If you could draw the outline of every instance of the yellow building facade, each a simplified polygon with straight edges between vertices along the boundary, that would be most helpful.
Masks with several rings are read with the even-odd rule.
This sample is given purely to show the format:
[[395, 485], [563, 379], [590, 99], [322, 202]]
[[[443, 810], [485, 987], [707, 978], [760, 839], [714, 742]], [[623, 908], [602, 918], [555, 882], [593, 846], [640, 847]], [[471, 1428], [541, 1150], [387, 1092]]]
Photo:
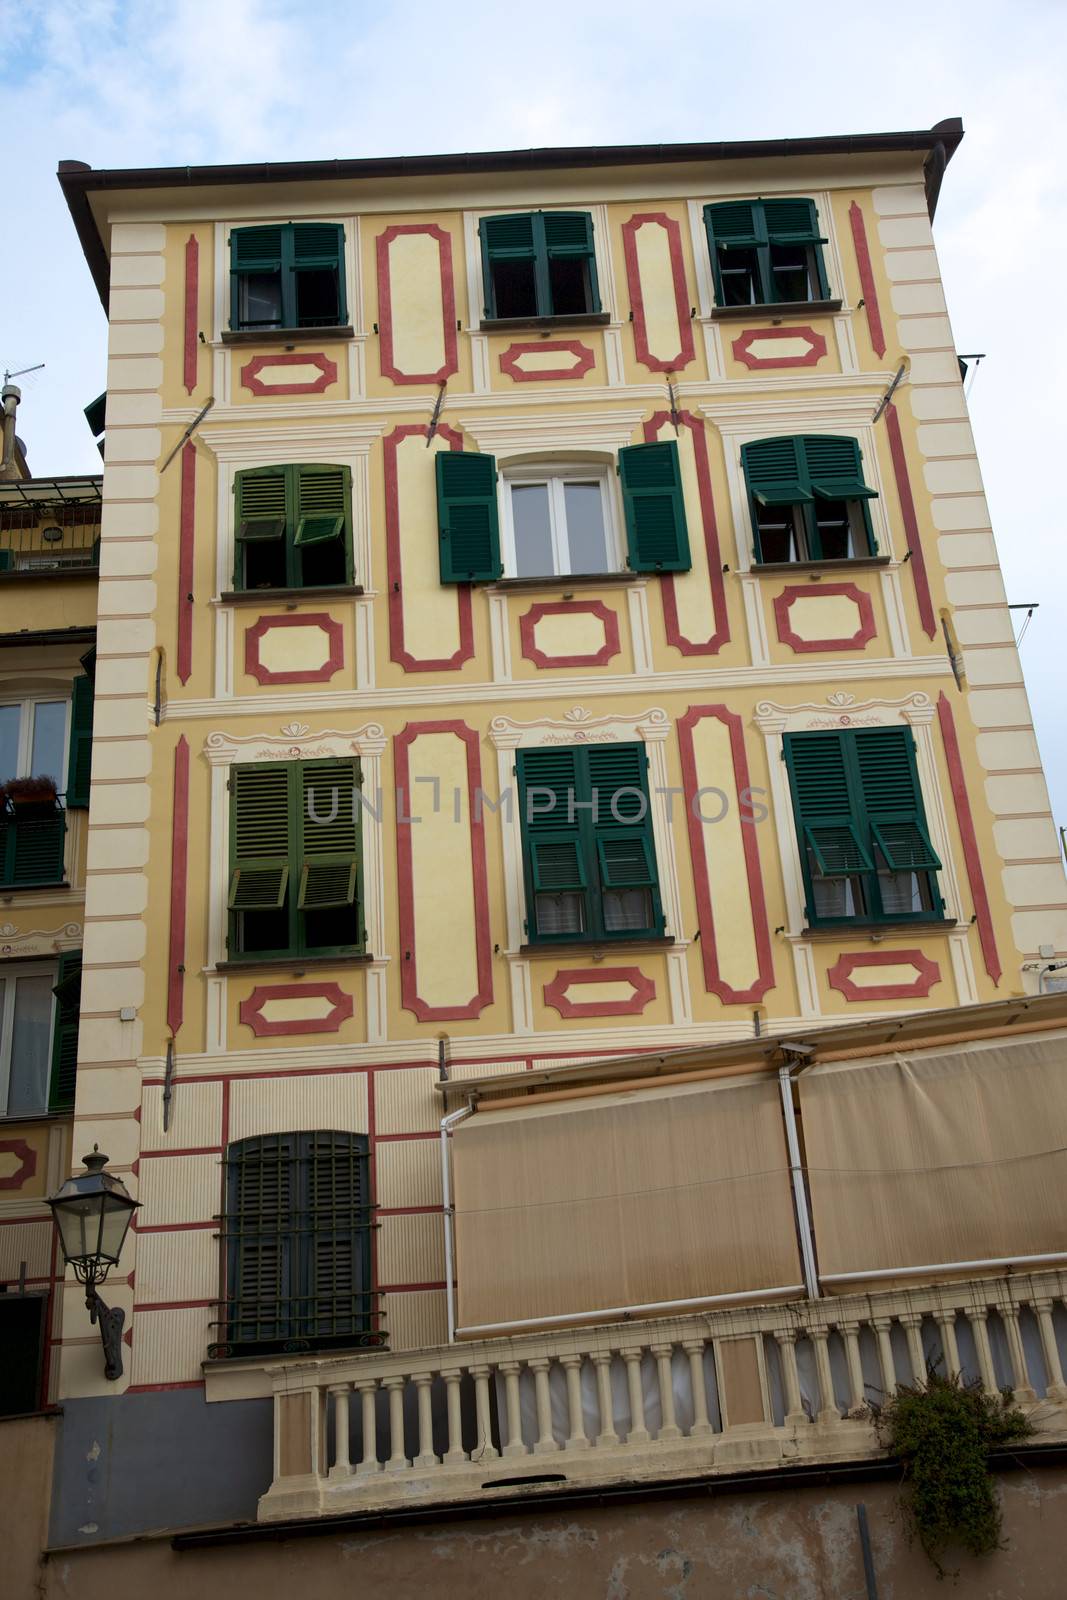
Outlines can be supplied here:
[[[390, 1352], [363, 1418], [393, 1418], [393, 1466], [434, 1456], [427, 1434], [406, 1460], [394, 1430], [410, 1403], [427, 1429], [448, 1381], [450, 1334], [484, 1343], [455, 1364], [455, 1401], [517, 1417], [519, 1388], [476, 1389], [489, 1340], [583, 1321], [795, 1298], [808, 1280], [796, 1251], [752, 1270], [645, 1271], [666, 1237], [656, 1233], [624, 1286], [610, 1269], [578, 1306], [541, 1277], [542, 1299], [485, 1266], [494, 1210], [517, 1204], [475, 1149], [521, 1095], [590, 1082], [602, 1065], [676, 1052], [720, 1077], [753, 1039], [835, 1027], [886, 1044], [898, 1019], [1040, 996], [1045, 968], [1067, 953], [1067, 890], [990, 525], [930, 228], [940, 177], [963, 131], [953, 122], [927, 132], [770, 143], [107, 173], [64, 162], [59, 176], [110, 323], [75, 1148], [102, 1148], [143, 1206], [108, 1294], [127, 1313], [124, 1378], [109, 1384], [75, 1284], [67, 1283], [59, 1389], [68, 1413], [53, 1544], [248, 1514], [270, 1481], [269, 1446], [249, 1442], [280, 1386], [292, 1402], [276, 1438], [273, 1516], [318, 1514], [326, 1479], [291, 1431], [325, 1451], [326, 1381], [306, 1377], [339, 1349]], [[122, 1395], [126, 1443], [164, 1425], [244, 1485], [210, 1502], [182, 1490], [166, 1524], [123, 1491], [107, 1503], [80, 1463]], [[742, 1431], [761, 1382], [740, 1342], [718, 1368]], [[779, 1168], [779, 1086], [772, 1073], [766, 1102], [736, 1138]], [[459, 1217], [453, 1218], [440, 1123], [484, 1083], [479, 1117], [455, 1131]], [[790, 1155], [784, 1144], [767, 1226], [791, 1232]], [[312, 1185], [278, 1257], [280, 1189]], [[396, 1377], [411, 1350], [436, 1351], [424, 1385]], [[345, 1215], [323, 1246], [320, 1177]], [[545, 1425], [551, 1347], [529, 1380]], [[669, 1170], [678, 1130], [660, 1129], [653, 1170]], [[348, 1428], [350, 1373], [329, 1436]], [[616, 1195], [621, 1154], [594, 1181]]]

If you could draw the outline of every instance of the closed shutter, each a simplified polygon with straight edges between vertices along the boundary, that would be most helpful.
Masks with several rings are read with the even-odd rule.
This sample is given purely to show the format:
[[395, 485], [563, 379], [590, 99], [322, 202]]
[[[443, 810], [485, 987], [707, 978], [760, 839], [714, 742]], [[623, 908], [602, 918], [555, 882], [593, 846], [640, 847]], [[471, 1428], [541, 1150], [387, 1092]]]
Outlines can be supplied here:
[[48, 1109], [50, 1113], [67, 1112], [74, 1109], [81, 993], [82, 954], [81, 950], [64, 952], [59, 956], [57, 982], [53, 990], [56, 1000], [54, 1019]]
[[345, 533], [350, 521], [350, 468], [334, 466], [300, 466], [295, 469], [295, 523], [294, 542], [297, 547], [318, 544], [339, 538]]
[[763, 201], [763, 210], [768, 238], [771, 243], [804, 242], [826, 242], [819, 237], [815, 204], [810, 199], [779, 199]]
[[691, 560], [678, 449], [674, 440], [622, 448], [619, 452], [619, 468], [623, 495], [628, 545], [628, 565], [635, 572], [681, 572], [690, 570]]
[[295, 1174], [296, 1139], [294, 1135], [269, 1135], [238, 1142], [229, 1151], [229, 1188], [230, 1284], [231, 1288], [229, 1340], [239, 1344], [253, 1344], [288, 1339], [298, 1315], [294, 1279], [293, 1181]]
[[303, 1136], [306, 1209], [305, 1230], [308, 1243], [305, 1261], [308, 1333], [327, 1338], [359, 1333], [367, 1328], [369, 1309], [369, 1213], [367, 1191], [367, 1141], [358, 1136], [336, 1133], [314, 1133]]
[[[589, 797], [579, 788], [582, 782], [575, 749], [545, 748], [517, 752], [517, 766], [528, 914], [527, 925], [530, 936], [554, 932], [576, 937], [588, 927], [586, 891], [589, 885], [578, 802]], [[538, 896], [581, 897], [578, 919], [564, 914], [568, 908], [573, 912], [574, 900], [560, 900], [560, 916], [551, 917], [551, 902], [541, 902], [543, 927], [539, 929]]]
[[236, 272], [280, 270], [282, 253], [282, 228], [278, 226], [264, 226], [230, 230], [231, 268]]
[[496, 461], [491, 455], [444, 450], [436, 455], [436, 475], [440, 546], [440, 575], [442, 583], [492, 582], [502, 575], [496, 490]]
[[0, 821], [0, 840], [5, 884], [17, 886], [62, 883], [64, 872], [65, 817], [63, 811], [58, 810], [41, 816], [10, 818], [5, 815]]
[[[662, 931], [663, 921], [660, 909], [654, 840], [647, 782], [647, 758], [643, 745], [621, 744], [589, 749], [586, 753], [590, 795], [596, 802], [595, 814], [596, 856], [606, 931]], [[619, 890], [648, 891], [636, 899], [641, 909], [639, 922], [627, 927], [610, 925], [608, 907], [603, 902], [604, 892]]]
[[873, 870], [873, 863], [866, 847], [863, 817], [854, 814], [843, 734], [832, 732], [787, 736], [785, 748], [799, 839], [810, 850], [818, 877], [839, 878]]
[[280, 908], [285, 902], [290, 873], [291, 835], [288, 771], [287, 765], [239, 764], [232, 769], [231, 848], [231, 875], [228, 905], [232, 911], [254, 911]]
[[855, 749], [864, 804], [873, 839], [880, 849], [891, 871], [938, 870], [941, 864], [929, 838], [915, 764], [912, 737], [908, 729], [860, 730], [855, 735]]
[[[359, 882], [359, 839], [358, 810], [354, 795], [359, 776], [355, 761], [341, 759], [305, 762], [300, 767], [302, 848], [297, 906], [303, 911], [352, 905], [357, 901]], [[355, 931], [351, 942], [358, 942], [359, 936]]]
[[68, 808], [83, 808], [89, 805], [94, 697], [93, 679], [87, 675], [81, 675], [73, 681], [66, 791], [66, 804]]

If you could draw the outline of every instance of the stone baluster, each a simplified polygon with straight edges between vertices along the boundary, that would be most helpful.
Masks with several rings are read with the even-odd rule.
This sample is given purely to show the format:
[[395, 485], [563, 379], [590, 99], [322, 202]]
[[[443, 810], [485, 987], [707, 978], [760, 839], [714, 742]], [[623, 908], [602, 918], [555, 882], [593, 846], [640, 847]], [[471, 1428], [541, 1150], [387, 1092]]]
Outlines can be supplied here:
[[905, 1331], [912, 1374], [912, 1381], [917, 1385], [925, 1382], [927, 1370], [925, 1357], [922, 1344], [921, 1330], [922, 1318], [920, 1314], [913, 1312], [900, 1314], [899, 1320]]
[[418, 1423], [418, 1452], [413, 1463], [414, 1467], [426, 1468], [439, 1465], [440, 1461], [433, 1448], [432, 1407], [431, 1388], [434, 1376], [429, 1372], [421, 1372], [413, 1375], [413, 1380], [417, 1393]]
[[816, 1368], [820, 1392], [820, 1407], [817, 1414], [817, 1422], [821, 1424], [839, 1423], [841, 1419], [841, 1413], [834, 1394], [832, 1374], [829, 1356], [828, 1329], [823, 1328], [812, 1330], [810, 1335], [814, 1349]]
[[682, 1432], [676, 1421], [674, 1402], [671, 1364], [672, 1356], [672, 1346], [664, 1344], [658, 1344], [650, 1348], [656, 1361], [662, 1420], [657, 1439], [662, 1442], [682, 1438]]
[[891, 1319], [887, 1317], [874, 1317], [871, 1322], [877, 1337], [882, 1380], [883, 1400], [892, 1398], [897, 1392], [897, 1379], [891, 1337]]
[[492, 1441], [492, 1433], [489, 1382], [490, 1370], [489, 1365], [480, 1365], [469, 1368], [475, 1384], [476, 1420], [478, 1442], [470, 1458], [482, 1462], [499, 1458], [499, 1453]]
[[1048, 1380], [1046, 1394], [1048, 1399], [1057, 1402], [1067, 1401], [1067, 1389], [1060, 1359], [1052, 1313], [1052, 1302], [1051, 1297], [1033, 1301], [1033, 1307], [1038, 1323]]
[[448, 1432], [448, 1447], [443, 1459], [444, 1464], [456, 1464], [466, 1461], [468, 1458], [463, 1448], [461, 1394], [461, 1369], [451, 1368], [442, 1370], [441, 1375], [446, 1385]]
[[1018, 1313], [1014, 1306], [1001, 1305], [999, 1309], [1007, 1334], [1010, 1357], [1013, 1373], [1013, 1391], [1016, 1402], [1022, 1404], [1033, 1403], [1037, 1400], [1036, 1392], [1030, 1384]]
[[863, 1406], [866, 1400], [859, 1340], [859, 1323], [854, 1321], [838, 1323], [845, 1349], [850, 1395], [849, 1410], [855, 1410]]
[[998, 1393], [998, 1388], [989, 1340], [987, 1321], [988, 1313], [985, 1308], [968, 1312], [968, 1317], [974, 1337], [976, 1352], [983, 1388], [987, 1394], [994, 1395]]
[[601, 1448], [619, 1446], [620, 1440], [614, 1426], [614, 1410], [611, 1379], [612, 1356], [610, 1352], [597, 1352], [591, 1357], [596, 1372], [599, 1412], [599, 1430], [596, 1440], [596, 1445]]
[[569, 1431], [564, 1448], [569, 1451], [590, 1448], [590, 1442], [584, 1428], [580, 1373], [582, 1357], [571, 1353], [560, 1358], [560, 1364], [565, 1370], [569, 1419]]
[[355, 1387], [361, 1398], [362, 1412], [362, 1456], [357, 1468], [357, 1476], [363, 1476], [382, 1471], [382, 1466], [377, 1457], [376, 1424], [376, 1402], [377, 1384], [375, 1380], [356, 1381]]
[[549, 1371], [551, 1364], [549, 1358], [538, 1358], [529, 1360], [528, 1365], [534, 1376], [538, 1432], [538, 1439], [534, 1446], [534, 1454], [549, 1454], [557, 1452], [559, 1447], [553, 1433]]
[[690, 1367], [690, 1377], [694, 1414], [694, 1420], [690, 1433], [690, 1437], [701, 1437], [715, 1434], [709, 1415], [704, 1367], [704, 1355], [705, 1345], [703, 1339], [684, 1341], [683, 1346], [688, 1358]]
[[390, 1455], [385, 1465], [385, 1471], [396, 1472], [405, 1470], [411, 1465], [405, 1453], [403, 1404], [403, 1393], [405, 1381], [404, 1377], [394, 1376], [383, 1379], [382, 1386], [388, 1393], [389, 1407]]
[[786, 1425], [807, 1424], [810, 1420], [803, 1408], [795, 1350], [797, 1335], [796, 1330], [785, 1330], [775, 1335], [780, 1354], [786, 1412], [784, 1420]]
[[651, 1437], [645, 1425], [645, 1418], [641, 1376], [641, 1359], [642, 1353], [640, 1348], [628, 1348], [621, 1352], [626, 1365], [631, 1414], [631, 1426], [627, 1439], [627, 1444], [644, 1444], [649, 1442]]
[[517, 1361], [499, 1363], [499, 1371], [504, 1375], [505, 1381], [507, 1432], [507, 1440], [501, 1453], [506, 1457], [522, 1456], [528, 1452], [522, 1438], [521, 1425], [521, 1404], [519, 1380], [520, 1365]]
[[329, 1386], [328, 1392], [334, 1399], [334, 1461], [330, 1467], [328, 1475], [330, 1479], [346, 1478], [351, 1475], [352, 1469], [350, 1458], [350, 1419], [349, 1410], [351, 1387], [349, 1382]]

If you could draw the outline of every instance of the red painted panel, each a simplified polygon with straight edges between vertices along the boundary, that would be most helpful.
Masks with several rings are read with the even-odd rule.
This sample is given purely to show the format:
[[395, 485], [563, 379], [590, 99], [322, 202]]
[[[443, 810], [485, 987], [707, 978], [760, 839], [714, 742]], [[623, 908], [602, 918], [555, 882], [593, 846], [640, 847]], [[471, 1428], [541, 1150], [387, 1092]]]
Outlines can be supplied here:
[[[239, 1022], [250, 1026], [255, 1037], [269, 1037], [295, 1034], [338, 1033], [343, 1022], [353, 1016], [354, 1000], [337, 982], [306, 983], [293, 983], [259, 986], [239, 1005]], [[320, 997], [330, 1000], [333, 1008], [322, 1017], [268, 1021], [262, 1014], [263, 1005], [271, 999], [314, 998]]]
[[855, 201], [850, 204], [849, 216], [869, 332], [874, 353], [880, 358], [884, 355], [886, 346], [864, 219], [861, 209]]
[[[564, 1018], [627, 1015], [641, 1014], [656, 994], [655, 982], [635, 967], [595, 967], [557, 971], [555, 977], [543, 987], [543, 1000]], [[627, 981], [635, 991], [628, 1000], [600, 1000], [576, 1001], [568, 997], [568, 990], [578, 985], [600, 985]]]
[[[724, 582], [704, 421], [685, 411], [678, 413], [678, 422], [691, 430], [692, 435], [715, 624], [713, 633], [707, 640], [695, 641], [681, 635], [674, 574], [663, 574], [659, 580], [667, 641], [685, 655], [716, 654], [730, 639]], [[671, 422], [670, 411], [659, 411], [646, 421], [643, 429], [646, 442], [654, 442], [665, 425]], [[696, 530], [690, 530], [692, 538]]]
[[1002, 972], [974, 822], [968, 794], [953, 711], [945, 693], [941, 690], [937, 708], [955, 810], [959, 827], [966, 869], [974, 906], [974, 913], [986, 970], [995, 985], [999, 982]]
[[167, 1022], [172, 1038], [177, 1035], [183, 1020], [187, 894], [188, 834], [189, 820], [189, 745], [183, 733], [176, 744], [174, 762], [168, 977]]
[[[940, 967], [916, 948], [905, 950], [842, 954], [827, 973], [828, 985], [843, 994], [847, 1001], [858, 1001], [924, 997], [928, 996], [932, 987], [941, 980]], [[861, 985], [852, 981], [852, 974], [858, 969], [876, 968], [896, 965], [911, 965], [915, 970], [915, 978], [910, 982], [875, 985]]]
[[183, 349], [183, 379], [187, 392], [191, 395], [196, 385], [199, 344], [197, 323], [198, 319], [198, 291], [199, 285], [198, 262], [198, 241], [195, 235], [190, 235], [185, 248], [184, 324]]
[[21, 1138], [0, 1139], [0, 1153], [16, 1156], [19, 1164], [14, 1171], [5, 1176], [0, 1176], [0, 1190], [13, 1190], [21, 1188], [36, 1172], [37, 1164], [37, 1152]]
[[[414, 656], [406, 647], [405, 630], [397, 460], [397, 449], [400, 441], [411, 436], [426, 436], [429, 432], [427, 423], [396, 426], [383, 440], [383, 451], [385, 486], [386, 545], [390, 636], [390, 660], [399, 664], [408, 672], [420, 672], [457, 670], [474, 655], [472, 595], [470, 585], [456, 585], [460, 630], [460, 647], [449, 657], [423, 658]], [[449, 442], [453, 450], [462, 450], [462, 434], [441, 423], [436, 432]]]
[[177, 670], [179, 680], [184, 686], [191, 674], [194, 608], [193, 584], [194, 576], [196, 446], [190, 439], [182, 449], [179, 512], [178, 607]]
[[[668, 372], [681, 370], [695, 358], [695, 352], [679, 223], [664, 212], [634, 214], [622, 227], [625, 266], [633, 320], [636, 359], [650, 370]], [[678, 353], [668, 358], [655, 357], [649, 349], [646, 317], [637, 248], [636, 234], [642, 226], [660, 226], [667, 234], [678, 326]]]
[[[827, 345], [824, 336], [808, 326], [797, 326], [746, 330], [732, 343], [734, 357], [751, 370], [776, 368], [813, 367], [827, 354]], [[794, 339], [803, 338], [809, 342], [809, 349], [804, 355], [769, 357], [753, 355], [751, 345], [768, 340]]]
[[[481, 783], [479, 740], [476, 732], [459, 720], [408, 723], [394, 742], [397, 797], [398, 908], [401, 940], [401, 1003], [421, 1021], [476, 1019], [493, 1000], [491, 942], [484, 824], [478, 799]], [[471, 843], [478, 992], [467, 1001], [447, 1006], [431, 1006], [419, 997], [414, 907], [415, 892], [410, 827], [400, 819], [412, 816], [409, 748], [421, 734], [453, 733], [467, 745], [467, 800]], [[422, 892], [433, 892], [432, 886], [424, 886]]]
[[[261, 684], [326, 682], [343, 666], [343, 629], [341, 623], [326, 613], [297, 613], [285, 615], [261, 616], [245, 633], [245, 672]], [[329, 652], [326, 660], [319, 668], [279, 672], [268, 669], [259, 661], [259, 644], [265, 634], [279, 628], [318, 626], [329, 639]]]
[[[382, 375], [401, 385], [443, 382], [458, 370], [458, 350], [451, 236], [436, 224], [416, 223], [389, 226], [376, 240], [376, 252], [378, 287], [378, 314], [380, 341], [380, 368]], [[393, 346], [393, 314], [389, 254], [389, 246], [396, 237], [411, 234], [427, 234], [438, 242], [440, 267], [445, 361], [436, 371], [424, 373], [402, 373], [395, 364]]]
[[888, 402], [884, 412], [901, 512], [911, 558], [909, 563], [915, 588], [921, 623], [928, 637], [934, 638], [937, 630], [925, 560], [911, 488], [906, 457], [895, 404]]
[[[500, 370], [518, 382], [580, 379], [595, 366], [595, 353], [577, 340], [555, 340], [537, 342], [513, 343], [499, 356]], [[555, 352], [574, 355], [575, 360], [569, 365], [551, 369], [526, 371], [518, 364], [523, 355], [534, 353], [542, 354], [546, 352]]]
[[[257, 396], [276, 395], [291, 395], [321, 393], [337, 381], [338, 366], [322, 352], [258, 355], [241, 368], [241, 385]], [[286, 383], [263, 380], [260, 375], [264, 370], [278, 367], [315, 365], [321, 375], [315, 380]]]
[[[742, 718], [722, 705], [691, 706], [677, 724], [688, 829], [700, 928], [700, 944], [706, 989], [727, 1003], [758, 1002], [775, 983], [770, 938], [755, 822], [743, 820], [741, 829], [758, 966], [758, 980], [745, 990], [736, 990], [720, 977], [717, 932], [708, 874], [702, 821], [695, 803], [698, 787], [692, 729], [705, 718], [716, 718], [728, 728], [731, 747], [734, 783], [733, 803], [737, 805], [742, 819], [751, 814], [750, 787]], [[728, 936], [724, 925], [721, 935]]]
[[[872, 602], [869, 596], [852, 583], [811, 583], [800, 585], [789, 585], [773, 600], [778, 639], [796, 652], [821, 652], [864, 649], [867, 643], [875, 637], [877, 631]], [[859, 626], [853, 635], [836, 639], [806, 640], [795, 633], [791, 625], [789, 612], [797, 599], [829, 596], [845, 596], [857, 605], [859, 613]]]
[[[542, 668], [554, 668], [604, 665], [620, 653], [620, 639], [617, 613], [598, 600], [579, 602], [535, 603], [519, 620], [522, 656]], [[545, 615], [587, 614], [597, 617], [603, 624], [604, 642], [598, 650], [592, 653], [561, 656], [549, 656], [537, 647], [535, 636], [536, 624]]]

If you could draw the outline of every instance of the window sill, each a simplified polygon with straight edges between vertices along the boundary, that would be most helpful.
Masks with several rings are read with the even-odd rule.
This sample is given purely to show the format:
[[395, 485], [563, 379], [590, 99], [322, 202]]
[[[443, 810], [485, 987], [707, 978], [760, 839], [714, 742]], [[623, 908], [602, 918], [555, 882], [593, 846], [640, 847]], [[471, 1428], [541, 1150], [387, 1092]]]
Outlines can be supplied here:
[[633, 938], [620, 937], [612, 939], [528, 943], [521, 945], [518, 953], [524, 957], [534, 955], [568, 956], [581, 955], [598, 961], [611, 952], [621, 949], [632, 953], [640, 951], [660, 951], [672, 947], [676, 942], [673, 936], [637, 936]]
[[525, 576], [498, 579], [486, 591], [517, 591], [543, 589], [568, 590], [572, 588], [627, 584], [639, 580], [647, 575], [628, 571], [607, 572], [599, 574], [551, 575], [540, 577]]
[[221, 341], [224, 345], [261, 344], [294, 346], [292, 345], [355, 338], [354, 330], [351, 325], [311, 328], [222, 330]]
[[891, 566], [893, 557], [887, 556], [860, 556], [862, 557], [812, 561], [761, 563], [753, 563], [750, 571], [755, 574], [765, 573], [776, 574], [799, 572], [843, 571]]
[[482, 318], [478, 330], [485, 333], [521, 331], [546, 331], [602, 327], [610, 325], [611, 319], [609, 312], [586, 313], [541, 317], [516, 317], [496, 319]]
[[50, 890], [69, 890], [71, 886], [70, 881], [65, 880], [57, 880], [14, 884], [0, 883], [0, 897], [9, 897], [25, 891]]
[[895, 938], [906, 932], [920, 933], [925, 932], [942, 933], [961, 926], [956, 919], [936, 918], [903, 917], [876, 922], [848, 922], [805, 927], [795, 938], [812, 941], [854, 938], [868, 940], [882, 936]]
[[820, 315], [839, 312], [844, 304], [840, 298], [815, 301], [802, 301], [740, 306], [715, 306], [711, 313], [712, 320], [724, 320], [780, 319], [801, 315]]
[[244, 591], [224, 591], [218, 597], [218, 603], [239, 606], [258, 604], [284, 603], [290, 605], [305, 601], [320, 601], [332, 598], [346, 598], [362, 596], [365, 591], [361, 585], [323, 585], [300, 588], [267, 588]]
[[61, 579], [68, 580], [72, 579], [83, 581], [90, 578], [95, 582], [99, 580], [99, 565], [91, 566], [9, 570], [0, 570], [0, 583], [20, 583], [32, 580], [54, 582]]
[[258, 972], [284, 969], [298, 975], [306, 969], [332, 966], [369, 965], [376, 959], [368, 953], [332, 955], [311, 955], [300, 957], [266, 957], [262, 959], [249, 958], [218, 962], [213, 971], [220, 974], [248, 974]]

